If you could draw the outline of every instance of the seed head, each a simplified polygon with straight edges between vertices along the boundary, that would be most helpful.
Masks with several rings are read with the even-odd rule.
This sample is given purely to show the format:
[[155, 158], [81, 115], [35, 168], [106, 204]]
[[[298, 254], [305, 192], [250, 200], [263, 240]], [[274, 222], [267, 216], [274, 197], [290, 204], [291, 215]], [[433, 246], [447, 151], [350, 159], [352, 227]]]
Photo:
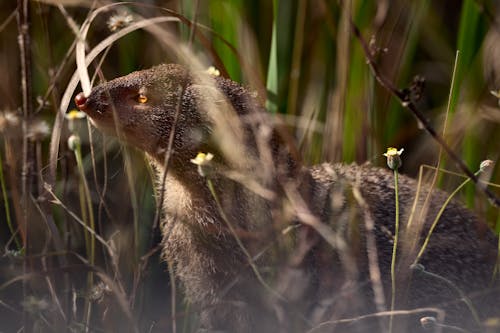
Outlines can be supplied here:
[[107, 22], [108, 27], [112, 32], [123, 29], [124, 28], [128, 26], [133, 20], [133, 16], [128, 13], [125, 11], [121, 11], [114, 15], [109, 18]]
[[48, 136], [49, 136], [50, 132], [50, 127], [47, 122], [46, 122], [42, 120], [35, 120], [29, 127], [27, 132], [27, 136], [30, 140], [35, 141], [41, 141]]

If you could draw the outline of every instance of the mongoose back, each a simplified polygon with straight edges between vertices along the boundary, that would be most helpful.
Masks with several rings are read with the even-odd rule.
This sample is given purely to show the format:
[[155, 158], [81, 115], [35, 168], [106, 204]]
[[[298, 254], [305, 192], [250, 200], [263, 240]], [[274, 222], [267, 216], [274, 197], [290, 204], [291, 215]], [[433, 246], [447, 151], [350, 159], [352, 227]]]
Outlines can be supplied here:
[[[114, 135], [145, 152], [157, 171], [157, 195], [163, 198], [163, 256], [174, 265], [177, 278], [182, 282], [186, 295], [199, 311], [199, 329], [203, 331], [232, 332], [321, 332], [385, 332], [389, 324], [391, 301], [391, 277], [390, 272], [395, 230], [395, 202], [393, 173], [387, 170], [366, 165], [324, 164], [308, 168], [301, 165], [289, 140], [251, 94], [235, 82], [203, 73], [191, 72], [181, 65], [167, 64], [132, 73], [95, 87], [87, 98], [82, 92], [74, 98], [77, 106], [88, 115], [98, 129]], [[497, 239], [490, 229], [460, 204], [452, 201], [444, 211], [421, 258], [414, 262], [430, 227], [449, 194], [434, 189], [429, 207], [421, 214], [424, 199], [428, 189], [422, 188], [415, 203], [416, 181], [401, 175], [399, 182], [400, 219], [402, 224], [397, 258], [395, 307], [392, 316], [394, 331], [422, 331], [432, 326], [442, 331], [441, 323], [479, 331], [485, 318], [500, 315], [499, 305], [494, 296], [499, 286], [492, 282], [497, 253]], [[414, 227], [406, 227], [411, 214]], [[206, 153], [197, 160], [192, 161], [199, 152]], [[169, 153], [167, 175], [165, 168]]]

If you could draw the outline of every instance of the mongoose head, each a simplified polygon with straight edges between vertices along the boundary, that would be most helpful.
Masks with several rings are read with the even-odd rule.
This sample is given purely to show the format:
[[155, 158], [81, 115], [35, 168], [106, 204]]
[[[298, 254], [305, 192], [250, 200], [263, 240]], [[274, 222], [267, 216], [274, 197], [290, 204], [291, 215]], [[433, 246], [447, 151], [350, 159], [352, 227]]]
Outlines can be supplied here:
[[[180, 65], [167, 64], [136, 72], [110, 81], [93, 88], [88, 97], [81, 93], [75, 97], [76, 106], [88, 115], [95, 126], [103, 132], [113, 135], [145, 152], [161, 165], [167, 151], [171, 152], [172, 167], [179, 172], [194, 170], [190, 160], [200, 152], [209, 152], [214, 154], [220, 162], [232, 168], [251, 170], [262, 169], [262, 163], [284, 163], [286, 171], [295, 165], [280, 137], [269, 118], [253, 95], [238, 84], [230, 80], [201, 73], [192, 73]], [[170, 136], [174, 128], [174, 133], [172, 150], [168, 150]], [[285, 155], [277, 154], [278, 150]]]

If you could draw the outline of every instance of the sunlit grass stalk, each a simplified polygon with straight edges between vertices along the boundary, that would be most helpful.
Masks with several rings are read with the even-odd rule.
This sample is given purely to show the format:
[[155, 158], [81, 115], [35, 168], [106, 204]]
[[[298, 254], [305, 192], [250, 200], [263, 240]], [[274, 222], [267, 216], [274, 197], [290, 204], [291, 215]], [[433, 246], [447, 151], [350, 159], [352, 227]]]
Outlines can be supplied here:
[[3, 169], [3, 163], [1, 153], [0, 155], [0, 183], [3, 199], [4, 197], [4, 205], [6, 220], [9, 230], [15, 242], [17, 249], [19, 250], [21, 249], [21, 245], [19, 241], [15, 235], [16, 235], [14, 227], [13, 228], [10, 212], [9, 200], [8, 199], [5, 180]]
[[408, 220], [406, 228], [407, 231], [411, 231], [411, 226], [415, 215], [419, 197], [420, 195], [422, 185], [423, 169], [423, 165], [420, 165], [419, 170], [417, 184], [417, 188], [415, 194], [415, 198], [414, 198], [412, 206]]
[[[459, 93], [459, 89], [457, 89], [456, 81], [456, 77], [458, 72], [458, 67], [460, 59], [460, 52], [458, 49], [456, 52], [454, 65], [452, 75], [452, 77], [445, 116], [443, 123], [442, 137], [445, 139], [447, 132], [448, 119], [450, 115], [454, 114], [456, 106], [453, 101], [457, 100], [457, 96]], [[439, 148], [438, 159], [437, 163], [430, 187], [425, 199], [423, 206], [421, 210], [421, 214], [424, 214], [427, 210], [430, 200], [432, 194], [432, 190], [438, 181], [439, 175], [439, 171], [443, 162], [443, 148], [441, 145]], [[415, 198], [415, 204], [418, 200], [418, 194]], [[407, 225], [410, 226], [411, 224], [411, 219]], [[413, 213], [411, 217], [413, 217]]]

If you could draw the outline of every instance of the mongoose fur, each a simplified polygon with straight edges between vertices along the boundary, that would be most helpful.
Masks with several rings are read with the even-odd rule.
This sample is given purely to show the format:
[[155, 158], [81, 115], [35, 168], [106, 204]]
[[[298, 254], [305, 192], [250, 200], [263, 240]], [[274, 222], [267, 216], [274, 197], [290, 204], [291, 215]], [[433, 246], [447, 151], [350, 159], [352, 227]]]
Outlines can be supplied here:
[[[353, 321], [335, 321], [390, 309], [391, 282], [390, 271], [394, 237], [395, 205], [393, 173], [387, 170], [366, 165], [323, 164], [309, 168], [301, 166], [291, 145], [250, 92], [236, 83], [223, 78], [190, 72], [184, 66], [168, 64], [129, 74], [95, 87], [87, 98], [81, 92], [75, 99], [77, 106], [86, 112], [95, 126], [144, 151], [158, 172], [157, 196], [163, 197], [163, 236], [164, 258], [172, 263], [190, 301], [200, 308], [200, 331], [252, 332], [265, 331], [383, 332], [387, 329], [389, 315], [361, 317]], [[421, 189], [413, 220], [419, 227], [412, 229], [404, 227], [412, 210], [417, 182], [400, 175], [399, 186], [401, 241], [398, 251], [396, 311], [424, 307], [438, 308], [445, 312], [444, 323], [478, 331], [487, 316], [500, 316], [499, 304], [492, 295], [499, 288], [492, 280], [497, 254], [497, 239], [488, 227], [457, 202], [451, 202], [444, 211], [418, 266], [411, 266], [432, 222], [449, 194], [435, 189], [423, 219], [418, 219], [427, 189]], [[430, 310], [406, 315], [395, 315], [395, 327], [402, 331], [421, 331], [420, 318], [437, 314]], [[375, 300], [376, 283], [367, 254], [376, 250], [385, 304]], [[215, 154], [214, 160], [201, 168], [190, 161], [200, 152]], [[480, 317], [478, 322], [450, 282], [471, 300]], [[375, 236], [376, 249], [369, 247], [368, 234]], [[167, 176], [165, 174], [166, 153], [170, 154]], [[264, 287], [255, 270], [270, 285]], [[207, 178], [213, 183], [214, 194], [207, 185]], [[366, 222], [374, 221], [373, 231]], [[168, 148], [173, 129], [173, 142]]]

